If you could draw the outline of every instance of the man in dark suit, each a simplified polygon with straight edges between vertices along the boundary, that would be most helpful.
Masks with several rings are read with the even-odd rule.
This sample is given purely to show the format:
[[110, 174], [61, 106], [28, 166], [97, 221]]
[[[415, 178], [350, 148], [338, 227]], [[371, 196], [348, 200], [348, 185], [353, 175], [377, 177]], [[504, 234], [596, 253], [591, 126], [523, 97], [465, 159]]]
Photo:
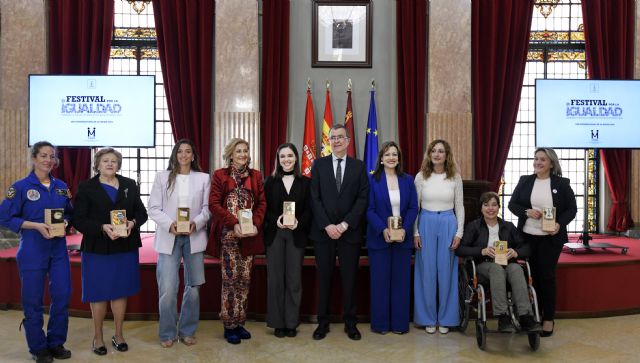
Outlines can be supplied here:
[[311, 183], [311, 201], [313, 218], [309, 237], [314, 243], [316, 262], [319, 280], [318, 326], [312, 335], [315, 340], [323, 339], [329, 331], [329, 304], [332, 276], [335, 264], [336, 251], [339, 258], [342, 282], [345, 331], [351, 340], [358, 340], [362, 337], [356, 326], [355, 288], [359, 257], [360, 245], [363, 236], [360, 226], [367, 207], [369, 187], [365, 166], [362, 161], [351, 158], [346, 155], [350, 139], [346, 127], [341, 124], [334, 124], [329, 133], [329, 142], [333, 154], [318, 159], [313, 163]]

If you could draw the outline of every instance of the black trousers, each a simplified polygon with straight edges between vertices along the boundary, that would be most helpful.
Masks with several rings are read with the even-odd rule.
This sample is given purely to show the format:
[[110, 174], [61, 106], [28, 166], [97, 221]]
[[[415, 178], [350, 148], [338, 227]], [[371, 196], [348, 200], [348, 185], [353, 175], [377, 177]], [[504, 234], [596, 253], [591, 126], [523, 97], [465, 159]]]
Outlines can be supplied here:
[[331, 286], [335, 264], [336, 252], [339, 259], [340, 271], [342, 286], [343, 308], [343, 319], [346, 326], [353, 326], [357, 323], [355, 295], [356, 277], [358, 269], [360, 247], [360, 243], [349, 243], [341, 240], [334, 240], [314, 242], [316, 262], [319, 284], [318, 319], [319, 324], [329, 324], [329, 307], [331, 299]]
[[530, 265], [531, 267], [534, 287], [538, 296], [538, 302], [542, 309], [542, 314], [543, 320], [549, 321], [554, 320], [556, 304], [556, 270], [559, 257], [563, 247], [564, 243], [558, 236], [540, 236], [523, 233], [524, 237], [530, 245], [531, 249]]

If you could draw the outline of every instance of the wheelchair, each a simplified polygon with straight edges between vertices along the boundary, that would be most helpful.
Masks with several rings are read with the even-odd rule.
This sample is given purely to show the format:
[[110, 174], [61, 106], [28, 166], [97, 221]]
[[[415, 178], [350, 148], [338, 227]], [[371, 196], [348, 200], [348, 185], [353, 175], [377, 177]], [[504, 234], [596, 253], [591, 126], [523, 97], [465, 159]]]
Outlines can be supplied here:
[[[463, 263], [459, 264], [459, 289], [460, 332], [465, 333], [472, 313], [477, 316], [476, 323], [476, 338], [478, 347], [482, 350], [486, 350], [486, 339], [487, 333], [495, 333], [500, 331], [487, 328], [487, 319], [486, 306], [489, 301], [488, 286], [485, 286], [478, 281], [478, 277], [476, 273], [476, 265], [473, 257], [466, 257]], [[540, 337], [539, 332], [535, 331], [531, 332], [523, 331], [520, 326], [516, 306], [512, 299], [510, 290], [508, 287], [507, 294], [508, 313], [511, 318], [512, 323], [516, 330], [516, 333], [527, 334], [530, 347], [533, 351], [537, 351], [540, 344]], [[532, 284], [531, 271], [527, 260], [519, 262], [524, 269], [529, 293], [529, 299], [532, 305], [533, 315], [535, 322], [541, 324], [536, 292]]]

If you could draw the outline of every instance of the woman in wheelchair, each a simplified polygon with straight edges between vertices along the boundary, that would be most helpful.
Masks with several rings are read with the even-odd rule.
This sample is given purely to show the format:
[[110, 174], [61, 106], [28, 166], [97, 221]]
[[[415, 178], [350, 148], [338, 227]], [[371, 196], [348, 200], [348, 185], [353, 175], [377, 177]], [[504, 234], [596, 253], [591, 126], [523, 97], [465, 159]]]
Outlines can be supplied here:
[[[530, 251], [528, 246], [521, 235], [512, 223], [498, 218], [500, 206], [500, 200], [498, 194], [493, 192], [485, 192], [480, 198], [482, 216], [467, 225], [460, 245], [456, 251], [456, 255], [466, 257], [473, 257], [477, 265], [476, 272], [481, 283], [489, 283], [492, 297], [493, 313], [498, 319], [498, 330], [504, 332], [515, 332], [508, 310], [507, 293], [507, 281], [511, 287], [512, 298], [518, 313], [521, 330], [526, 331], [538, 331], [539, 327], [534, 318], [523, 269], [515, 259], [528, 257]], [[508, 263], [504, 266], [494, 262], [496, 255], [496, 250], [493, 245], [495, 241], [507, 241], [508, 245], [506, 256]]]

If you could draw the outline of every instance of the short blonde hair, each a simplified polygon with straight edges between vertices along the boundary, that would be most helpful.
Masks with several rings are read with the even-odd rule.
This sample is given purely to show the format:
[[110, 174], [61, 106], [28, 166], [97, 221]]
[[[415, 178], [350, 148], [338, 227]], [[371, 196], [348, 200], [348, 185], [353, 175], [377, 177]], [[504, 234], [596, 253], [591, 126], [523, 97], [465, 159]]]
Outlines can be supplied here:
[[98, 167], [100, 163], [101, 158], [105, 155], [107, 154], [111, 154], [115, 155], [118, 163], [117, 170], [118, 172], [121, 168], [122, 164], [122, 154], [113, 148], [107, 147], [109, 148], [104, 148], [97, 151], [94, 157], [93, 168], [93, 170], [97, 173], [99, 173]]
[[[227, 166], [231, 165], [232, 161], [232, 156], [235, 149], [239, 144], [245, 144], [249, 150], [249, 143], [245, 140], [241, 138], [232, 138], [229, 142], [225, 147], [223, 156], [225, 162]], [[247, 160], [247, 167], [249, 166], [251, 161], [251, 157], [249, 156]]]

